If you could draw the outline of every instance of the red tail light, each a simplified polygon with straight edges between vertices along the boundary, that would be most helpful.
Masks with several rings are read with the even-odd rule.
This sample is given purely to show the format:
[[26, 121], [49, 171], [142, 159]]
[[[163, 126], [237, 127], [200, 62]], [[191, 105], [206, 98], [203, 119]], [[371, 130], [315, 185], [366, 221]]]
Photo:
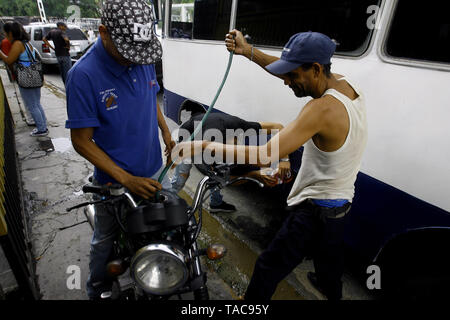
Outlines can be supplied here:
[[45, 53], [50, 53], [50, 49], [48, 45], [44, 43], [42, 45], [42, 52]]

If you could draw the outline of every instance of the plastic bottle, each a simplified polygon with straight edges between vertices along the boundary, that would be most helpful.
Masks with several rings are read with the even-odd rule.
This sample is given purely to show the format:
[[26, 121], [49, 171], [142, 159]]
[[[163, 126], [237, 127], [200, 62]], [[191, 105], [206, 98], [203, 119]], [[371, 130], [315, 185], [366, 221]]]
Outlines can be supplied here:
[[277, 169], [269, 168], [271, 167], [263, 169], [261, 171], [262, 174], [271, 176], [273, 178], [277, 179], [277, 183], [275, 184], [282, 184], [283, 182], [283, 181], [280, 177], [278, 171], [278, 167]]

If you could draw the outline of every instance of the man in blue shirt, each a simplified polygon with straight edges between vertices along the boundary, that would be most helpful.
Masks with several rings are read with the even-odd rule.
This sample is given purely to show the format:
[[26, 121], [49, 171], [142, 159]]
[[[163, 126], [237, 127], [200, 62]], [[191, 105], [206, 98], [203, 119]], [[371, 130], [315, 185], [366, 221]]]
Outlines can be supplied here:
[[[119, 183], [126, 187], [129, 191], [146, 199], [153, 197], [158, 190], [171, 187], [167, 178], [161, 184], [156, 180], [163, 169], [163, 164], [158, 132], [160, 127], [168, 155], [175, 144], [156, 100], [156, 96], [159, 88], [156, 78], [154, 64], [162, 55], [161, 45], [154, 34], [152, 22], [154, 18], [151, 9], [144, 0], [125, 1], [107, 0], [104, 4], [102, 14], [102, 23], [99, 28], [100, 37], [93, 47], [88, 51], [70, 71], [67, 80], [67, 105], [68, 119], [65, 126], [71, 130], [72, 143], [76, 151], [95, 166], [94, 178], [97, 184]], [[98, 206], [96, 215], [95, 228], [91, 246], [90, 276], [87, 284], [88, 294], [91, 299], [95, 299], [111, 288], [111, 281], [106, 274], [106, 267], [117, 228], [115, 221], [102, 206]]]

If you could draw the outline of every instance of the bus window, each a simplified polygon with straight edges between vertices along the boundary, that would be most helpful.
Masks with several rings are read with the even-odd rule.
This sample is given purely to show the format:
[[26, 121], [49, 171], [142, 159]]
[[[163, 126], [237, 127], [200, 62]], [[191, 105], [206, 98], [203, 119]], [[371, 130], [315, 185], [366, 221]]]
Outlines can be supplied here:
[[211, 40], [218, 40], [223, 41], [226, 34], [229, 30], [232, 0], [190, 0], [192, 1], [173, 0], [171, 6], [170, 37], [175, 38]]
[[313, 31], [324, 33], [337, 42], [337, 53], [355, 56], [361, 55], [367, 50], [373, 30], [369, 28], [367, 23], [370, 18], [369, 7], [378, 6], [381, 1], [377, 0], [285, 0], [281, 1], [265, 0], [239, 0], [237, 12], [236, 28], [250, 37], [250, 41], [255, 45], [281, 47], [287, 42], [292, 35], [301, 32]]
[[194, 17], [194, 0], [189, 3], [182, 3], [181, 4], [182, 0], [173, 0], [171, 5], [170, 18], [170, 37], [177, 38], [192, 39], [192, 29]]
[[431, 0], [426, 2], [426, 5], [416, 3], [411, 1], [399, 0], [397, 6], [390, 28], [385, 50], [388, 55], [393, 57], [436, 62], [450, 63], [450, 18], [447, 8], [448, 4], [443, 1]]
[[[158, 0], [155, 4], [156, 6], [158, 18], [157, 28], [161, 30], [164, 30], [165, 16], [165, 4], [166, 2], [162, 0]], [[161, 33], [158, 32], [159, 36]]]

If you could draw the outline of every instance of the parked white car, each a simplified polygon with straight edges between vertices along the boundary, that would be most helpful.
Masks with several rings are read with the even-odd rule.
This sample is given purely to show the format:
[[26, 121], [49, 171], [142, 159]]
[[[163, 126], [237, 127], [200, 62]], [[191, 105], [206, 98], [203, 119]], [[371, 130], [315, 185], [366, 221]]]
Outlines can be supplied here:
[[[57, 27], [56, 24], [32, 23], [23, 27], [29, 35], [31, 44], [34, 46], [39, 53], [42, 59], [43, 65], [56, 65], [58, 62], [54, 51], [47, 46], [42, 40], [48, 33], [48, 32]], [[68, 28], [66, 32], [71, 44], [70, 55], [73, 58], [80, 54], [89, 46], [89, 41], [87, 37], [79, 27], [75, 25], [68, 24]], [[52, 40], [48, 41], [53, 44]]]

